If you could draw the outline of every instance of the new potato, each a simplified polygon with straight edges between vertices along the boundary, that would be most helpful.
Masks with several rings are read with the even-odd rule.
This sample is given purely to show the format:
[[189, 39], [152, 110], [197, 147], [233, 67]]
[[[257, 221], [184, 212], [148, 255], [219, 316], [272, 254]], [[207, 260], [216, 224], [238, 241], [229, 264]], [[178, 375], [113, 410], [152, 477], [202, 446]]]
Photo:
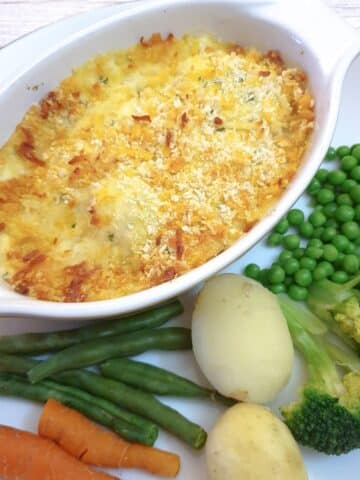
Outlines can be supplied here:
[[206, 446], [206, 458], [209, 476], [209, 480], [304, 480], [308, 478], [299, 449], [286, 425], [282, 422], [265, 407], [253, 404], [243, 403], [230, 408], [217, 422], [209, 435]]
[[233, 274], [223, 274], [210, 279], [205, 285], [198, 296], [193, 314], [192, 327], [192, 337], [194, 354], [202, 371], [214, 388], [224, 395], [240, 400], [258, 403], [264, 403], [273, 399], [286, 384], [291, 374], [294, 351], [286, 321], [277, 302], [276, 296], [255, 281]]

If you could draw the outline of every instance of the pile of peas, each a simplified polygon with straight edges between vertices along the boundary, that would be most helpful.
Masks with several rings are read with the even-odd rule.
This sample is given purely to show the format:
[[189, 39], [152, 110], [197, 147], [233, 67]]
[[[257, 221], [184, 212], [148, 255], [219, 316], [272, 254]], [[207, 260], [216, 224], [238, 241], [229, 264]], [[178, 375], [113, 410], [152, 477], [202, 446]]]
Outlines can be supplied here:
[[341, 146], [336, 149], [329, 147], [325, 159], [329, 161], [339, 160], [339, 168], [330, 171], [324, 168], [320, 168], [308, 187], [307, 192], [312, 199], [312, 211], [306, 219], [302, 210], [293, 209], [279, 222], [267, 239], [268, 246], [282, 246], [282, 251], [270, 268], [261, 269], [258, 265], [253, 263], [246, 266], [244, 275], [259, 281], [276, 294], [285, 292], [294, 300], [299, 301], [306, 300], [309, 288], [312, 282], [327, 278], [336, 283], [344, 283], [360, 271], [360, 144], [356, 144], [351, 147]]

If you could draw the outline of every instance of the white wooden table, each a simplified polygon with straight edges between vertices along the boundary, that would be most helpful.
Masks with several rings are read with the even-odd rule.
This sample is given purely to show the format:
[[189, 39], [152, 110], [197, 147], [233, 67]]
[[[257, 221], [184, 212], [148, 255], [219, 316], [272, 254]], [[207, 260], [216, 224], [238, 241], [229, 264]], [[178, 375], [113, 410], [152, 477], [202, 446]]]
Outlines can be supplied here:
[[[115, 3], [114, 0], [0, 0], [0, 47], [5, 45], [16, 38], [37, 28], [60, 19], [64, 17], [99, 7]], [[324, 0], [336, 10], [338, 14], [342, 16], [351, 24], [360, 30], [360, 0]], [[128, 1], [136, 1], [134, 0], [117, 0], [117, 3]], [[291, 1], [302, 1], [300, 0], [288, 0]]]

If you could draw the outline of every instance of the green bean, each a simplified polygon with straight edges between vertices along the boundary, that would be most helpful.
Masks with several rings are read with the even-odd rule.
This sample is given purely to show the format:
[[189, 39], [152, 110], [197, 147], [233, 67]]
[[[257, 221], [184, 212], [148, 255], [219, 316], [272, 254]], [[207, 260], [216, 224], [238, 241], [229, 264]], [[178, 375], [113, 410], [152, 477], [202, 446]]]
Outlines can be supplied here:
[[148, 328], [154, 328], [162, 325], [173, 317], [183, 312], [183, 308], [180, 301], [176, 300], [169, 303], [147, 311], [125, 317], [117, 318], [105, 321], [100, 321], [92, 325], [87, 325], [76, 329], [46, 333], [31, 333], [9, 336], [0, 337], [0, 352], [20, 354], [36, 354], [49, 352], [63, 349], [76, 344], [93, 339], [123, 334]]
[[39, 363], [39, 361], [30, 358], [13, 355], [4, 353], [0, 353], [0, 372], [26, 374], [31, 368]]
[[169, 327], [171, 328], [152, 329], [148, 329], [119, 336], [101, 338], [70, 347], [55, 354], [40, 364], [35, 366], [29, 370], [28, 375], [31, 382], [35, 383], [58, 372], [98, 364], [110, 358], [136, 355], [149, 350], [182, 350], [191, 348], [191, 333], [189, 329], [178, 327]]
[[194, 448], [201, 448], [204, 444], [206, 440], [206, 432], [198, 425], [190, 421], [175, 410], [156, 399], [153, 395], [131, 387], [117, 381], [102, 377], [92, 372], [80, 370], [70, 372], [66, 372], [61, 375], [61, 380], [67, 384], [76, 386], [94, 395], [102, 397], [152, 421], [158, 425], [181, 439]]
[[[145, 434], [149, 435], [149, 441], [156, 440], [158, 433], [158, 429], [156, 425], [143, 418], [128, 411], [120, 408], [115, 404], [104, 399], [93, 396], [88, 393], [77, 388], [74, 388], [72, 393], [83, 400], [99, 407], [115, 417], [119, 418], [143, 431]], [[37, 360], [8, 354], [0, 353], [0, 372], [15, 373], [25, 375], [29, 369], [42, 362]], [[57, 388], [62, 388], [61, 382], [62, 383], [66, 384], [68, 379], [67, 373], [71, 374], [71, 372], [66, 372], [63, 374], [58, 374], [52, 379], [59, 383]], [[72, 381], [71, 385], [76, 386], [76, 382]], [[139, 437], [138, 441], [143, 442]]]
[[0, 393], [10, 396], [14, 396], [28, 399], [43, 403], [50, 398], [55, 399], [61, 403], [77, 410], [93, 420], [111, 429], [118, 434], [129, 440], [139, 442], [148, 445], [153, 445], [157, 436], [157, 432], [156, 428], [151, 432], [145, 432], [118, 417], [116, 417], [100, 407], [97, 403], [92, 401], [95, 397], [79, 391], [77, 388], [73, 388], [58, 384], [49, 380], [44, 381], [35, 385], [30, 384], [26, 378], [14, 374], [0, 373]]
[[209, 398], [213, 400], [218, 400], [227, 405], [234, 405], [234, 400], [222, 396], [215, 391], [201, 386], [185, 378], [164, 369], [145, 363], [125, 358], [111, 359], [100, 365], [101, 373], [105, 376], [122, 382], [126, 384], [154, 394], [187, 397]]

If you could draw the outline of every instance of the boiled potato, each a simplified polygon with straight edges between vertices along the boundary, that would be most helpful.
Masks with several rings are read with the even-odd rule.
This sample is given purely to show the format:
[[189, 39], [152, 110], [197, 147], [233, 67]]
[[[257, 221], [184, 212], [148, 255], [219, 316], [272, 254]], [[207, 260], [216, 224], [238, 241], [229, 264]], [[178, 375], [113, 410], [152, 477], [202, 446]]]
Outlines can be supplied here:
[[217, 422], [209, 435], [206, 446], [206, 457], [209, 480], [303, 480], [308, 478], [299, 449], [287, 426], [282, 422], [266, 408], [255, 404], [243, 403], [230, 408]]
[[253, 280], [234, 274], [224, 274], [212, 278], [207, 282], [197, 298], [192, 320], [192, 337], [194, 353], [200, 368], [211, 384], [222, 394], [239, 400], [257, 403], [264, 403], [273, 399], [285, 385], [289, 379], [292, 368], [294, 352], [286, 321], [279, 306], [275, 295]]

